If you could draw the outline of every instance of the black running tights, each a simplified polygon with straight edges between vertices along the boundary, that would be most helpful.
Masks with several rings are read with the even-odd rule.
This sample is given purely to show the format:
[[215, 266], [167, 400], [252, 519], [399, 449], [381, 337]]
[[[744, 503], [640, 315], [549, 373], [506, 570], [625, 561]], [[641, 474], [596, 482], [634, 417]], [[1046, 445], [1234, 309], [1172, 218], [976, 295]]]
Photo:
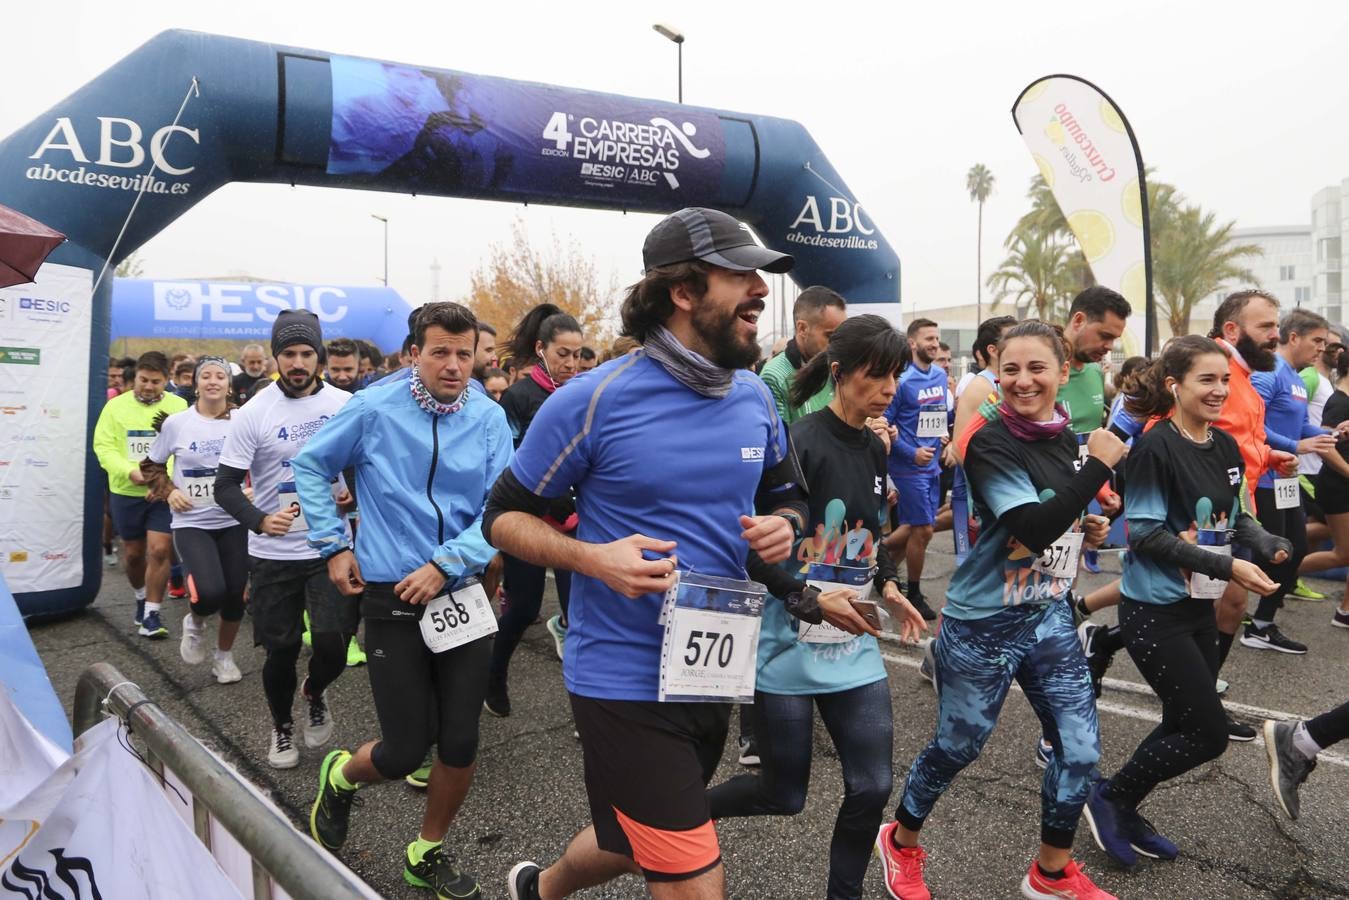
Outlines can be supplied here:
[[[275, 726], [291, 725], [293, 720], [292, 711], [297, 683], [296, 665], [301, 651], [301, 643], [293, 646], [267, 651], [262, 671], [263, 687]], [[345, 670], [348, 635], [339, 633], [312, 633], [312, 654], [308, 669], [308, 689], [311, 695], [319, 695]]]
[[1216, 621], [1212, 601], [1190, 599], [1167, 605], [1143, 603], [1124, 598], [1119, 607], [1119, 620], [1126, 648], [1143, 676], [1163, 703], [1162, 723], [1138, 746], [1130, 760], [1110, 779], [1108, 790], [1110, 797], [1130, 807], [1137, 807], [1159, 783], [1179, 776], [1222, 754], [1228, 743], [1225, 713], [1215, 687], [1218, 664]]

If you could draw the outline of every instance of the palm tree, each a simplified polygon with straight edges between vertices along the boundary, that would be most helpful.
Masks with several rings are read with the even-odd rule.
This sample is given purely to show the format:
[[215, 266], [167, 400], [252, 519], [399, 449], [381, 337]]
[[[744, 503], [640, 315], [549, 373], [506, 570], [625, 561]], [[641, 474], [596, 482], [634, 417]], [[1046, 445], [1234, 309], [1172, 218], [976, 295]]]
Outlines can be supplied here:
[[994, 305], [1011, 298], [1019, 318], [1033, 308], [1037, 317], [1046, 321], [1052, 321], [1066, 311], [1066, 304], [1075, 287], [1071, 255], [1078, 252], [1055, 236], [1031, 230], [1024, 233], [1013, 232], [1006, 243], [1009, 255], [988, 279], [988, 287], [997, 293]]
[[1257, 244], [1234, 244], [1230, 237], [1235, 221], [1219, 225], [1214, 212], [1204, 212], [1198, 205], [1188, 204], [1181, 208], [1173, 188], [1168, 211], [1166, 203], [1158, 204], [1163, 214], [1151, 218], [1153, 250], [1153, 284], [1162, 312], [1166, 315], [1173, 336], [1189, 335], [1192, 310], [1196, 304], [1228, 282], [1259, 283], [1253, 273], [1243, 265], [1243, 260], [1261, 255], [1263, 251]]
[[991, 194], [995, 183], [995, 176], [982, 164], [975, 164], [967, 173], [966, 186], [970, 199], [978, 204], [977, 256], [976, 263], [977, 279], [976, 326], [982, 319], [982, 291], [983, 283], [981, 267], [982, 261], [982, 210], [985, 202]]
[[1065, 283], [1075, 286], [1077, 292], [1095, 284], [1094, 276], [1048, 184], [1042, 176], [1038, 174], [1032, 177], [1026, 196], [1031, 202], [1031, 209], [1018, 220], [1005, 246], [1011, 246], [1012, 236], [1019, 235], [1034, 236], [1066, 245], [1068, 251], [1064, 259], [1064, 264], [1068, 270]]

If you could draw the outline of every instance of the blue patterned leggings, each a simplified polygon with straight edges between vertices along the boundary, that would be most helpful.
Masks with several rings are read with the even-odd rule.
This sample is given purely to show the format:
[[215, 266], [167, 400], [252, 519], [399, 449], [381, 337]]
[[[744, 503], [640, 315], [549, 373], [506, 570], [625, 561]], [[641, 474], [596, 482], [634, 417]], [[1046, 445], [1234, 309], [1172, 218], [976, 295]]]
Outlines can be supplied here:
[[961, 770], [976, 760], [995, 725], [1014, 678], [1020, 685], [1041, 722], [1044, 736], [1053, 744], [1055, 752], [1043, 778], [1041, 840], [1054, 847], [1070, 848], [1100, 753], [1098, 721], [1088, 668], [1065, 601], [1044, 605], [1026, 605], [1008, 608], [986, 618], [968, 621], [945, 616], [934, 648], [939, 698], [937, 734], [912, 764], [896, 817], [907, 829], [919, 831], [936, 802]]

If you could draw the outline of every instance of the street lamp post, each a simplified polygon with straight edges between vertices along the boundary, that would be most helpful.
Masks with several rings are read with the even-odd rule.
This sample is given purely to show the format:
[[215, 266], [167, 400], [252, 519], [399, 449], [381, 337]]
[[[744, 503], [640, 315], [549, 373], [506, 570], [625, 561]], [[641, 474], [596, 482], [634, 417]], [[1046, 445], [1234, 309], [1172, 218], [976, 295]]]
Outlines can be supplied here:
[[371, 214], [371, 217], [381, 222], [383, 226], [384, 238], [384, 249], [383, 284], [387, 289], [388, 285], [388, 218], [375, 214]]
[[673, 26], [665, 23], [658, 23], [652, 26], [655, 31], [676, 44], [677, 48], [677, 101], [682, 104], [682, 45], [685, 40], [684, 34]]

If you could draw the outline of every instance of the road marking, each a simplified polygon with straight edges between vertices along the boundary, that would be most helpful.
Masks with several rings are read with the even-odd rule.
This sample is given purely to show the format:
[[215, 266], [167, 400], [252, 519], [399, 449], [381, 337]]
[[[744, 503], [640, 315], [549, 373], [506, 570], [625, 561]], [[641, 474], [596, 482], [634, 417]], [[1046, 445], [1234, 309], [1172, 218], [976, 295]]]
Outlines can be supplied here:
[[[1161, 723], [1161, 717], [1156, 712], [1127, 704], [1097, 699], [1097, 712], [1107, 712], [1124, 717], [1155, 724]], [[1242, 704], [1224, 702], [1224, 707], [1245, 716], [1286, 721], [1302, 720], [1311, 717]], [[1105, 687], [1126, 693], [1152, 697], [1152, 692], [1148, 687], [1119, 679], [1107, 678], [1102, 681]], [[921, 664], [921, 658], [881, 651], [881, 656], [886, 661], [917, 670]], [[1324, 751], [1317, 756], [1317, 762], [1349, 768], [1349, 759], [1334, 753]], [[1264, 748], [1263, 738], [1257, 728], [1257, 736], [1252, 743]], [[1013, 682], [1012, 689], [1020, 692], [1020, 686]], [[924, 645], [906, 645], [917, 649]]]

